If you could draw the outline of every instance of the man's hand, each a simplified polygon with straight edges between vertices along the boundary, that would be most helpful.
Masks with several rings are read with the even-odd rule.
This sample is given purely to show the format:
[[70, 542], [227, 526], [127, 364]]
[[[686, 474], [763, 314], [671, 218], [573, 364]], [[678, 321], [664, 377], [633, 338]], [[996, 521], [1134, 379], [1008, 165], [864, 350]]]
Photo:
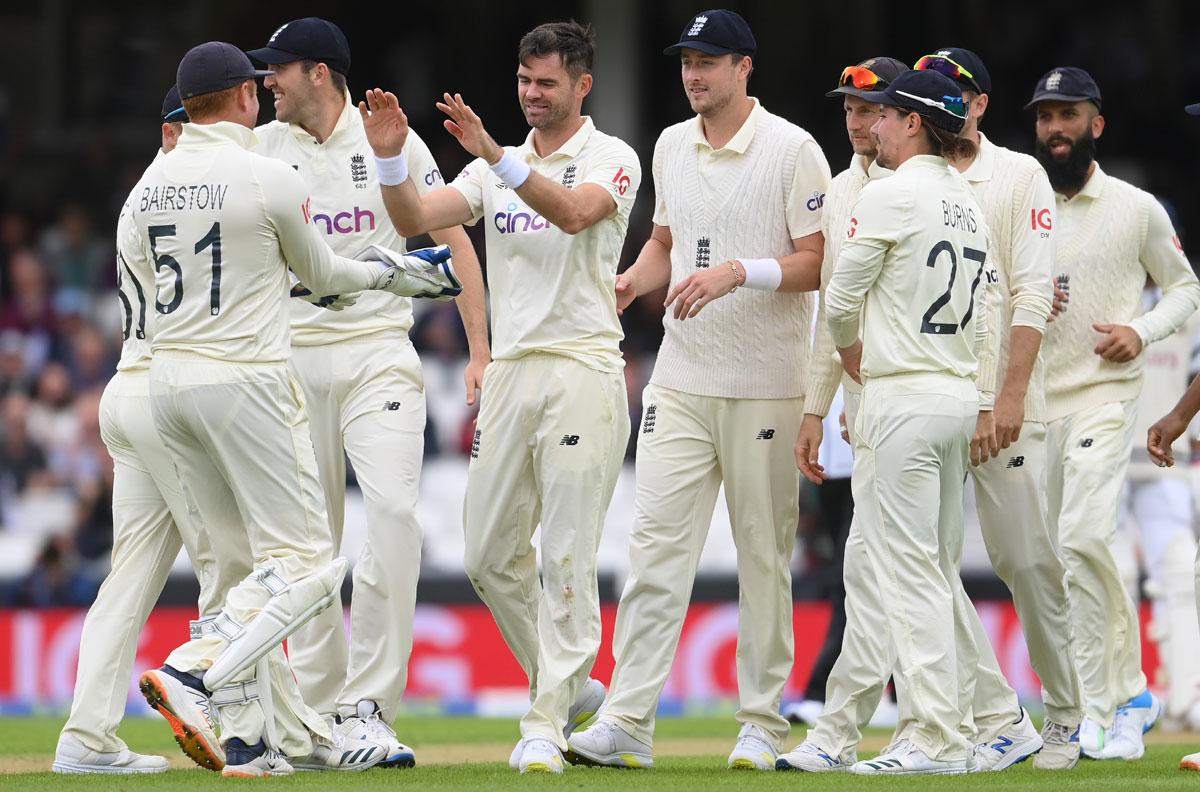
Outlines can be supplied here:
[[976, 429], [970, 445], [970, 461], [973, 466], [977, 466], [997, 456], [999, 452], [999, 446], [997, 440], [994, 417], [992, 411], [979, 411]]
[[860, 370], [862, 353], [862, 343], [861, 339], [857, 339], [851, 347], [841, 348], [837, 350], [842, 362], [843, 368], [848, 375], [857, 383], [861, 384]]
[[1056, 281], [1053, 286], [1053, 293], [1052, 310], [1050, 315], [1047, 319], [1047, 322], [1052, 322], [1055, 318], [1066, 310], [1069, 299], [1069, 294], [1058, 286]]
[[627, 273], [621, 273], [616, 277], [615, 286], [617, 316], [623, 315], [625, 309], [636, 299], [638, 295], [634, 281]]
[[1105, 336], [1097, 343], [1094, 352], [1105, 360], [1118, 363], [1128, 362], [1136, 358], [1140, 353], [1143, 346], [1141, 338], [1133, 328], [1127, 325], [1093, 323], [1093, 329]]
[[482, 389], [485, 370], [491, 361], [490, 357], [472, 357], [465, 368], [464, 373], [464, 378], [466, 389], [466, 402], [468, 406], [474, 406]]
[[1152, 459], [1161, 467], [1170, 467], [1174, 465], [1173, 451], [1171, 445], [1187, 429], [1187, 422], [1171, 411], [1148, 429], [1147, 450]]
[[444, 92], [443, 101], [436, 103], [437, 108], [450, 117], [444, 122], [444, 127], [453, 135], [467, 152], [477, 157], [481, 157], [490, 165], [494, 165], [503, 155], [504, 151], [486, 131], [481, 120], [463, 100], [460, 94], [451, 95]]
[[803, 418], [802, 425], [795, 446], [795, 455], [797, 467], [806, 478], [814, 484], [819, 485], [829, 478], [818, 461], [819, 451], [823, 436], [823, 425], [822, 420], [819, 416], [812, 414], [806, 414]]
[[[664, 303], [664, 308], [670, 308], [675, 303], [673, 314], [676, 319], [683, 320], [696, 316], [706, 304], [729, 293], [738, 284], [729, 261], [718, 266], [689, 275], [670, 289]], [[738, 267], [741, 274], [741, 282], [744, 282], [745, 275], [740, 263], [734, 262], [734, 266]]]
[[1025, 409], [1025, 394], [1004, 387], [996, 401], [993, 414], [997, 441], [1001, 449], [1007, 448], [1018, 440], [1023, 424]]
[[838, 422], [840, 429], [840, 436], [846, 443], [850, 444], [849, 430], [848, 430], [846, 414], [844, 408], [839, 414]]
[[362, 119], [367, 139], [375, 155], [381, 158], [393, 157], [400, 154], [406, 141], [409, 130], [406, 116], [399, 106], [398, 101], [395, 95], [377, 88], [366, 91], [366, 102], [359, 102], [358, 108]]

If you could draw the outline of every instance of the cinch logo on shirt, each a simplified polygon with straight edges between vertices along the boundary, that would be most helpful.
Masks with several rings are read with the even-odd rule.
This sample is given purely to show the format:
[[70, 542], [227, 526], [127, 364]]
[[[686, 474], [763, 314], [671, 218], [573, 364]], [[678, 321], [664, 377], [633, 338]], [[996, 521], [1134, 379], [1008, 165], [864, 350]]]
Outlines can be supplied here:
[[372, 211], [355, 206], [352, 211], [342, 211], [332, 215], [320, 213], [310, 215], [314, 224], [319, 222], [323, 227], [326, 234], [331, 235], [335, 233], [339, 234], [360, 233], [363, 229], [365, 219], [367, 226], [367, 230], [374, 231], [376, 227], [375, 217]]
[[814, 193], [806, 203], [806, 208], [810, 211], [815, 211], [823, 206], [825, 194], [818, 191]]
[[440, 169], [434, 168], [425, 174], [423, 178], [426, 185], [431, 186], [441, 179]]
[[521, 232], [538, 231], [552, 227], [548, 221], [538, 213], [529, 211], [518, 211], [518, 205], [514, 202], [509, 204], [506, 212], [499, 212], [494, 215], [494, 225], [501, 234], [505, 234]]

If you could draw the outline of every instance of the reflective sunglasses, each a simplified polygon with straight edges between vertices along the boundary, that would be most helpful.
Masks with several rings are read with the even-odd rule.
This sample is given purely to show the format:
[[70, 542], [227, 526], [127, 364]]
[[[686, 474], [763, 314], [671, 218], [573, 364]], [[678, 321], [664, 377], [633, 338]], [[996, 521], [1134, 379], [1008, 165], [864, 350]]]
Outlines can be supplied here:
[[887, 81], [865, 67], [855, 65], [846, 67], [840, 76], [838, 87], [844, 87], [851, 86], [860, 90], [872, 90], [880, 86], [880, 84], [886, 85]]
[[964, 79], [969, 82], [973, 89], [980, 94], [985, 93], [979, 85], [970, 71], [951, 59], [944, 56], [934, 55], [925, 55], [914, 64], [914, 70], [932, 70], [943, 74], [953, 79]]

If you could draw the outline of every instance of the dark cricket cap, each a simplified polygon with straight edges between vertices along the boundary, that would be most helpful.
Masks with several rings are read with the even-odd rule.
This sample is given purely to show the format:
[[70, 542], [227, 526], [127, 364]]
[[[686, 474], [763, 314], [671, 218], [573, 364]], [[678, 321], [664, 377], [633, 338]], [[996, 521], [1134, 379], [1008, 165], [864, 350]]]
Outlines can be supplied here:
[[172, 85], [166, 94], [163, 101], [161, 113], [162, 121], [172, 123], [185, 123], [189, 121], [186, 111], [183, 107], [177, 86]]
[[1185, 106], [1185, 111], [1192, 115], [1200, 115], [1200, 103], [1188, 104], [1190, 105]]
[[271, 72], [255, 70], [244, 52], [232, 44], [216, 41], [210, 41], [194, 47], [185, 54], [178, 67], [176, 84], [181, 100], [226, 89], [238, 85], [247, 80], [265, 76]]
[[336, 24], [317, 17], [308, 17], [286, 23], [277, 29], [270, 37], [265, 47], [248, 51], [249, 56], [264, 64], [284, 64], [302, 60], [311, 60], [325, 63], [328, 67], [344, 76], [348, 74], [351, 63], [350, 48], [346, 36]]
[[1079, 67], [1055, 67], [1040, 78], [1030, 101], [1024, 106], [1027, 110], [1042, 101], [1064, 101], [1068, 102], [1085, 101], [1093, 101], [1097, 107], [1101, 107], [1101, 95], [1099, 87], [1089, 73]]
[[928, 70], [911, 70], [900, 75], [881, 91], [865, 92], [862, 97], [868, 101], [896, 107], [919, 114], [933, 125], [948, 132], [959, 133], [965, 125], [966, 111], [959, 86], [955, 81], [940, 72]]
[[691, 19], [684, 28], [678, 42], [664, 49], [664, 54], [669, 55], [677, 53], [683, 49], [693, 49], [712, 55], [736, 53], [754, 57], [757, 52], [756, 40], [746, 20], [735, 12], [722, 9], [717, 9], [702, 12]]
[[[891, 57], [880, 56], [867, 59], [855, 65], [868, 70], [875, 74], [879, 81], [876, 87], [883, 89], [901, 74], [909, 70], [907, 66], [899, 60]], [[828, 97], [834, 97], [845, 94], [863, 98], [869, 90], [856, 88], [852, 83], [847, 85], [843, 84], [824, 95]]]
[[[981, 58], [971, 50], [957, 47], [945, 47], [936, 50], [920, 59], [914, 67], [921, 70], [930, 69], [940, 71], [953, 80], [963, 89], [990, 95], [992, 88], [990, 75]], [[970, 78], [959, 70], [964, 70], [970, 73]], [[950, 68], [942, 69], [940, 61]], [[953, 68], [956, 64], [958, 68]]]

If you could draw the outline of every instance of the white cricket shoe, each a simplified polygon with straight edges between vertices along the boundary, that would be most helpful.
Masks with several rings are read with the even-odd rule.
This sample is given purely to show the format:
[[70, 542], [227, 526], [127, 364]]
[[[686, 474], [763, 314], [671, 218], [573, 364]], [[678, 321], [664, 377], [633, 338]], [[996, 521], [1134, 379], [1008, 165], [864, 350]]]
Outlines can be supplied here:
[[930, 758], [910, 740], [902, 739], [895, 742], [888, 751], [870, 760], [859, 761], [850, 768], [850, 772], [860, 775], [940, 775], [963, 774], [971, 771], [974, 767], [974, 762], [969, 759], [944, 761]]
[[744, 724], [740, 730], [736, 744], [728, 759], [728, 767], [732, 769], [742, 769], [774, 771], [778, 753], [767, 731], [754, 724]]
[[335, 731], [332, 742], [316, 735], [312, 736], [313, 752], [305, 757], [293, 758], [290, 762], [296, 771], [362, 771], [380, 764], [387, 755], [385, 747], [373, 741], [345, 737]]
[[815, 727], [816, 723], [824, 708], [824, 702], [810, 699], [805, 699], [784, 706], [780, 713], [792, 723], [804, 724], [810, 727]]
[[364, 700], [357, 703], [356, 714], [343, 719], [336, 717], [333, 729], [336, 738], [353, 741], [363, 741], [376, 744], [382, 748], [385, 753], [378, 766], [388, 768], [407, 768], [415, 766], [415, 755], [412, 749], [399, 741], [393, 729], [380, 718], [381, 711], [374, 701]]
[[148, 704], [168, 721], [182, 750], [199, 766], [219, 772], [225, 765], [225, 756], [216, 734], [211, 699], [198, 678], [165, 665], [159, 669], [148, 670], [140, 676], [139, 687]]
[[584, 731], [572, 735], [568, 740], [567, 760], [574, 764], [631, 768], [650, 768], [654, 764], [651, 746], [634, 737], [613, 722], [601, 719]]
[[1047, 718], [1041, 733], [1043, 744], [1042, 750], [1034, 757], [1034, 767], [1038, 769], [1055, 770], [1070, 770], [1077, 764], [1080, 754], [1079, 728], [1061, 724]]
[[1200, 771], [1200, 751], [1183, 757], [1180, 763], [1180, 769], [1192, 771]]
[[1086, 715], [1080, 725], [1078, 738], [1082, 755], [1092, 758], [1099, 758], [1099, 754], [1103, 749], [1109, 736], [1110, 729], [1102, 726]]
[[833, 772], [847, 772], [857, 760], [855, 753], [852, 751], [842, 757], [833, 757], [807, 739], [791, 751], [780, 755], [775, 762], [775, 769], [780, 771], [793, 770], [816, 773]]
[[543, 773], [562, 774], [564, 770], [564, 762], [562, 753], [556, 744], [548, 739], [541, 737], [522, 738], [523, 746], [520, 751], [519, 770], [521, 774], [532, 773]]
[[597, 713], [604, 702], [607, 691], [604, 685], [598, 680], [589, 677], [581, 688], [569, 710], [566, 724], [563, 730], [564, 738], [569, 738], [573, 732], [588, 721]]
[[279, 752], [266, 746], [261, 738], [254, 746], [247, 746], [243, 740], [235, 737], [230, 739], [226, 745], [226, 762], [221, 774], [226, 777], [262, 777], [293, 775], [293, 768]]
[[1109, 731], [1109, 738], [1103, 748], [1095, 757], [1101, 759], [1117, 759], [1132, 760], [1141, 758], [1145, 754], [1144, 734], [1153, 727], [1161, 715], [1162, 707], [1161, 701], [1147, 690], [1117, 708], [1112, 727]]
[[1043, 739], [1033, 724], [1027, 712], [1022, 707], [1020, 719], [1007, 727], [991, 740], [976, 745], [974, 751], [976, 771], [1001, 771], [1027, 759], [1043, 748]]
[[170, 765], [165, 757], [153, 755], [142, 755], [126, 749], [113, 752], [101, 752], [90, 749], [72, 735], [61, 734], [57, 744], [52, 770], [61, 774], [150, 774], [166, 772]]

